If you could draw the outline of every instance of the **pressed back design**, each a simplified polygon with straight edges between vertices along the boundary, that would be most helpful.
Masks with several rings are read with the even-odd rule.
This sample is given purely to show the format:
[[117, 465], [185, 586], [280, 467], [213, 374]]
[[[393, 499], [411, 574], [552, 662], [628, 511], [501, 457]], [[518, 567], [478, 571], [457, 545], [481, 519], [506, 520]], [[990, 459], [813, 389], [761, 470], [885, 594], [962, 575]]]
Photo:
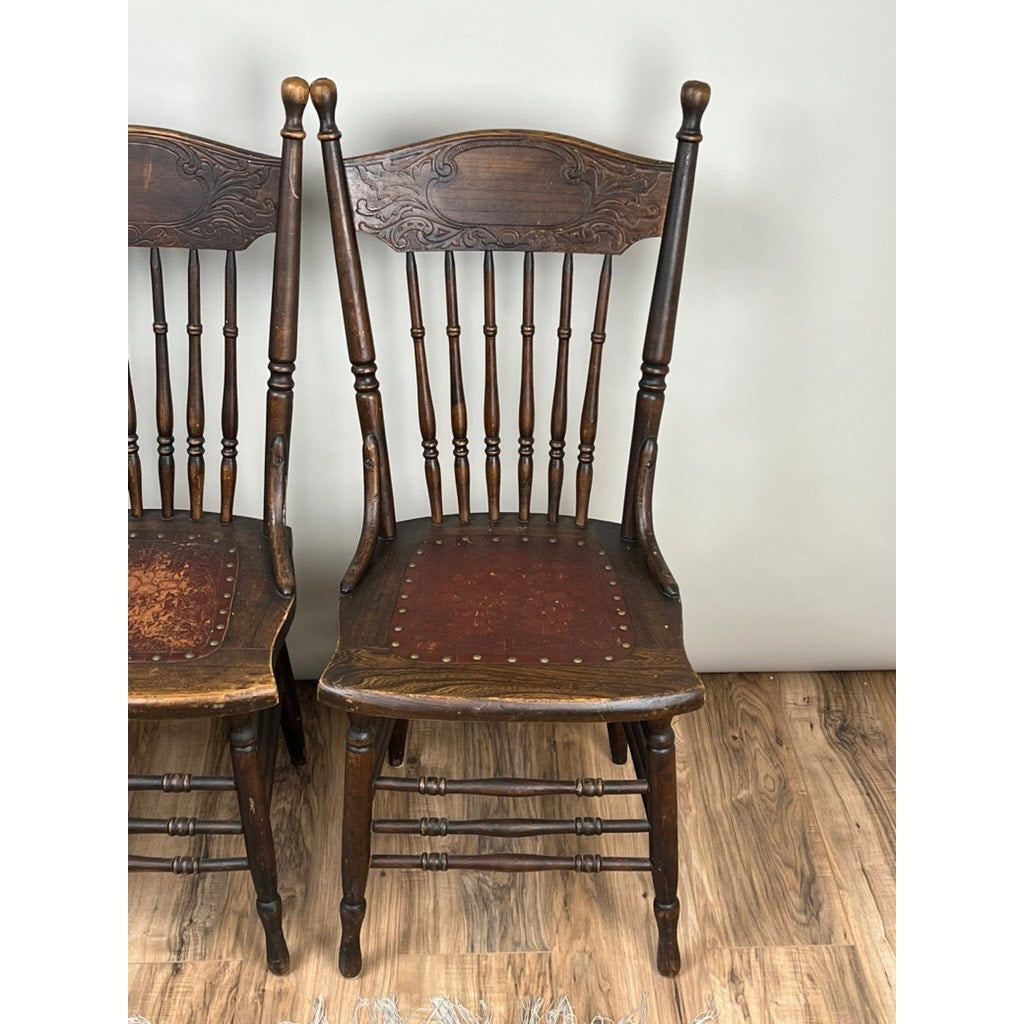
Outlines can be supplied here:
[[[683, 88], [684, 122], [678, 134], [676, 163], [638, 157], [578, 139], [542, 132], [505, 130], [468, 132], [343, 160], [334, 116], [336, 97], [333, 84], [323, 80], [310, 88], [319, 113], [338, 271], [367, 466], [367, 498], [363, 542], [344, 585], [355, 586], [377, 537], [394, 537], [396, 518], [375, 354], [355, 233], [373, 234], [405, 257], [418, 413], [425, 479], [432, 522], [443, 522], [440, 422], [428, 369], [417, 254], [443, 251], [452, 464], [458, 522], [470, 522], [470, 447], [455, 253], [478, 251], [483, 285], [483, 466], [488, 520], [499, 520], [502, 447], [496, 344], [494, 252], [522, 251], [521, 363], [515, 472], [518, 488], [517, 519], [529, 522], [532, 496], [546, 456], [546, 520], [554, 524], [561, 514], [566, 468], [570, 348], [574, 322], [573, 261], [579, 254], [603, 256], [596, 294], [587, 304], [589, 351], [575, 456], [575, 523], [582, 528], [588, 522], [595, 458], [603, 350], [615, 256], [640, 239], [663, 235], [638, 388], [622, 522], [622, 539], [642, 542], [652, 572], [668, 593], [676, 588], [653, 540], [650, 503], [658, 430], [671, 351], [699, 128], [705, 97], [699, 82]], [[535, 322], [535, 259], [535, 252], [563, 253], [554, 379], [546, 451], [538, 449], [534, 343], [539, 328]]]
[[[175, 131], [137, 126], [128, 127], [128, 245], [149, 248], [155, 364], [155, 450], [161, 518], [175, 517], [175, 415], [168, 350], [177, 329], [169, 328], [165, 308], [163, 250], [185, 250], [187, 265], [187, 383], [185, 396], [186, 458], [190, 521], [201, 521], [207, 497], [207, 417], [203, 359], [204, 337], [201, 264], [222, 267], [223, 325], [222, 332], [224, 374], [220, 390], [219, 517], [224, 524], [233, 520], [238, 467], [238, 288], [236, 254], [261, 236], [277, 232], [271, 311], [265, 460], [264, 519], [278, 590], [288, 595], [294, 588], [294, 574], [285, 538], [284, 504], [291, 421], [298, 291], [299, 191], [294, 184], [301, 172], [302, 110], [306, 95], [298, 89], [294, 99], [287, 98], [282, 156], [265, 155]], [[142, 461], [137, 410], [129, 366], [129, 506], [132, 519], [143, 519]]]

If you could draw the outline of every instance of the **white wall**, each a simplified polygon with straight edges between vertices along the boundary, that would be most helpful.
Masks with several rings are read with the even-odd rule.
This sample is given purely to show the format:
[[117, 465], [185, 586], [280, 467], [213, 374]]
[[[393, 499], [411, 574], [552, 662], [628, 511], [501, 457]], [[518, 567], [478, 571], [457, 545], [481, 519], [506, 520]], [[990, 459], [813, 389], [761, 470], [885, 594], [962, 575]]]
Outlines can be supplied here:
[[[534, 127], [564, 132], [632, 152], [672, 159], [681, 82], [700, 77], [712, 86], [698, 170], [677, 337], [662, 435], [655, 510], [659, 542], [682, 588], [689, 654], [698, 670], [879, 668], [894, 665], [894, 144], [892, 11], [887, 0], [848, 5], [782, 0], [773, 4], [664, 2], [429, 2], [212, 4], [142, 2], [129, 6], [128, 121], [176, 128], [267, 152], [277, 151], [282, 77], [330, 75], [340, 86], [339, 120], [347, 155], [472, 127]], [[352, 395], [332, 266], [314, 111], [307, 111], [304, 233], [296, 416], [288, 512], [295, 535], [301, 599], [290, 643], [299, 675], [315, 676], [333, 648], [336, 585], [354, 547], [361, 511]], [[616, 272], [613, 299], [622, 309], [610, 325], [593, 515], [617, 518], [625, 443], [631, 397], [611, 398], [611, 388], [624, 375], [630, 392], [637, 377], [644, 296], [630, 287], [650, 270], [654, 244], [642, 242]], [[408, 355], [399, 264], [367, 244], [367, 269], [386, 268], [393, 278], [370, 298], [395, 296], [396, 318], [374, 320], [383, 375], [392, 343]], [[406, 391], [383, 378], [392, 445], [403, 423], [414, 423]], [[422, 485], [398, 480], [402, 515], [423, 515]], [[587, 274], [580, 270], [576, 358], [585, 359]], [[132, 340], [147, 347], [145, 299], [131, 299]], [[481, 321], [471, 288], [461, 306], [467, 343]], [[515, 416], [504, 413], [503, 450], [514, 452]], [[498, 325], [519, 325], [510, 298]], [[503, 367], [516, 363], [511, 329]], [[513, 473], [506, 467], [506, 506], [511, 508]], [[478, 374], [480, 345], [464, 356]], [[215, 329], [219, 313], [212, 299], [205, 320]], [[240, 496], [258, 509], [258, 488]]]

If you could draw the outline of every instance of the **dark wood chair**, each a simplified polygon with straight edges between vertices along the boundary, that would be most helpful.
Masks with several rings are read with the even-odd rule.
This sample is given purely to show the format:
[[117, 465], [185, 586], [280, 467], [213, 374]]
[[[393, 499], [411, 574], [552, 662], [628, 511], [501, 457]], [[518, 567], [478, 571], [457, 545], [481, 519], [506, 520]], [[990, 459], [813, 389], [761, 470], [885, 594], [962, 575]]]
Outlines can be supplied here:
[[[320, 78], [310, 88], [319, 117], [335, 254], [361, 434], [366, 498], [361, 539], [341, 586], [338, 648], [319, 681], [318, 699], [349, 713], [343, 829], [340, 970], [349, 977], [361, 970], [360, 935], [369, 867], [526, 871], [551, 870], [652, 872], [658, 937], [657, 968], [665, 976], [678, 973], [677, 818], [673, 716], [701, 707], [704, 689], [684, 654], [679, 591], [654, 539], [652, 493], [666, 375], [669, 367], [701, 121], [711, 90], [695, 80], [682, 86], [683, 119], [674, 164], [633, 156], [564, 136], [531, 131], [473, 131], [343, 161], [335, 119], [336, 85]], [[409, 719], [607, 723], [613, 760], [622, 765], [631, 754], [636, 780], [576, 780], [399, 778], [382, 774], [384, 760], [401, 765]], [[640, 369], [621, 523], [589, 517], [600, 378], [613, 258], [641, 238], [662, 236]], [[374, 235], [405, 256], [422, 455], [431, 516], [399, 523], [356, 232]], [[646, 812], [641, 819], [373, 820], [373, 793], [384, 789], [427, 794], [641, 796]], [[648, 858], [434, 853], [370, 855], [371, 833], [521, 837], [552, 834], [597, 835], [610, 832], [649, 832]], [[521, 364], [516, 512], [501, 506], [495, 251], [522, 252]], [[561, 299], [551, 414], [546, 514], [531, 511], [535, 419], [534, 352], [534, 253], [562, 252]], [[470, 511], [468, 417], [462, 370], [455, 253], [482, 251], [485, 512]], [[443, 251], [456, 511], [444, 515], [439, 451], [416, 255]], [[560, 515], [566, 441], [574, 257], [581, 253], [602, 258], [583, 392], [574, 515]]]
[[[128, 710], [130, 718], [226, 718], [234, 776], [214, 777], [178, 772], [151, 776], [129, 775], [129, 790], [157, 790], [174, 793], [235, 789], [240, 817], [237, 821], [129, 818], [129, 834], [158, 833], [179, 837], [242, 834], [246, 857], [128, 857], [129, 870], [164, 870], [180, 874], [248, 869], [256, 891], [256, 907], [265, 931], [269, 970], [282, 975], [289, 967], [270, 818], [270, 797], [279, 721], [293, 763], [305, 763], [303, 729], [285, 637], [294, 613], [295, 583], [290, 534], [284, 518], [296, 348], [302, 166], [302, 117], [310, 90], [304, 80], [290, 77], [282, 85], [285, 119], [281, 157], [252, 152], [174, 131], [144, 127], [129, 127], [129, 246], [149, 249], [155, 341], [156, 508], [145, 509], [135, 401], [129, 367], [129, 491]], [[236, 253], [270, 232], [275, 234], [270, 324], [265, 449], [250, 462], [264, 467], [264, 507], [262, 519], [233, 514], [238, 458], [239, 400]], [[224, 362], [219, 510], [204, 512], [204, 397], [200, 292], [200, 251], [223, 250]], [[165, 313], [162, 250], [182, 250], [187, 269], [187, 509], [176, 505], [170, 345]]]

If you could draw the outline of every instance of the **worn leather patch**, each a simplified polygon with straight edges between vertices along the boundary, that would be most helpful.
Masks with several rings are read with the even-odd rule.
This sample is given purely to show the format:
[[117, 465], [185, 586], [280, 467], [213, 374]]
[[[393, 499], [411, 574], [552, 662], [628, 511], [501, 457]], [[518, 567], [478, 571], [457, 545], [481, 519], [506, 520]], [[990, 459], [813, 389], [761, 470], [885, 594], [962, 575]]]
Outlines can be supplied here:
[[602, 664], [630, 656], [635, 642], [632, 623], [610, 562], [591, 540], [541, 531], [515, 535], [468, 532], [464, 535], [426, 539], [410, 559], [390, 626], [390, 642], [393, 654], [413, 661], [491, 664]]
[[160, 538], [134, 538], [129, 543], [128, 605], [129, 661], [174, 661], [200, 658], [218, 649], [227, 633], [235, 589], [238, 551], [224, 542], [185, 535]]

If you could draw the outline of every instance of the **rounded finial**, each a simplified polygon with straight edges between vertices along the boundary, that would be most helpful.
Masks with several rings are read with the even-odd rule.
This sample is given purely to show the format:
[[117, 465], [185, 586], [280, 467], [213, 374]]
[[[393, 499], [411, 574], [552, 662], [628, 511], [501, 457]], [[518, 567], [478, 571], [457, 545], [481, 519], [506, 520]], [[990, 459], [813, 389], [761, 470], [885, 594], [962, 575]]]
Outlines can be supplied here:
[[701, 118], [709, 102], [711, 92], [710, 87], [707, 83], [697, 80], [689, 80], [682, 85], [680, 96], [680, 100], [683, 111], [683, 121], [681, 132], [696, 135], [700, 135]]
[[309, 93], [309, 86], [301, 77], [288, 77], [281, 84], [281, 95], [286, 114], [285, 124], [281, 132], [282, 137], [286, 138], [303, 139], [302, 119]]
[[322, 77], [315, 80], [310, 87], [310, 94], [314, 105], [320, 117], [322, 131], [335, 129], [334, 118], [337, 101], [337, 88], [335, 82], [328, 78]]
[[310, 88], [307, 82], [302, 77], [292, 77], [284, 78], [281, 87], [281, 95], [284, 105], [296, 105], [302, 109], [308, 100]]
[[322, 112], [329, 111], [333, 114], [338, 102], [338, 87], [331, 78], [317, 78], [309, 87], [309, 95], [317, 111]]

